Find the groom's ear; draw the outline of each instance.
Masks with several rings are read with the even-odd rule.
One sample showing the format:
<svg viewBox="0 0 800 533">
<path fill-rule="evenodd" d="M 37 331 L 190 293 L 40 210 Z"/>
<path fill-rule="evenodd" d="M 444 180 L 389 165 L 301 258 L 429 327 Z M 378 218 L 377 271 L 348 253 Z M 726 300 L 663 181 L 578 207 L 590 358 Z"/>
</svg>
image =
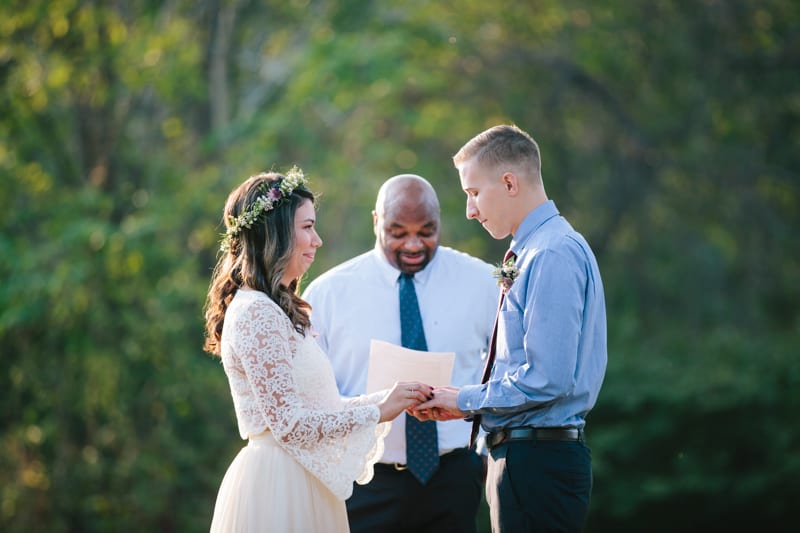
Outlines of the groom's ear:
<svg viewBox="0 0 800 533">
<path fill-rule="evenodd" d="M 510 172 L 505 172 L 501 178 L 503 186 L 509 196 L 516 196 L 519 191 L 519 180 L 516 174 L 509 171 Z"/>
</svg>

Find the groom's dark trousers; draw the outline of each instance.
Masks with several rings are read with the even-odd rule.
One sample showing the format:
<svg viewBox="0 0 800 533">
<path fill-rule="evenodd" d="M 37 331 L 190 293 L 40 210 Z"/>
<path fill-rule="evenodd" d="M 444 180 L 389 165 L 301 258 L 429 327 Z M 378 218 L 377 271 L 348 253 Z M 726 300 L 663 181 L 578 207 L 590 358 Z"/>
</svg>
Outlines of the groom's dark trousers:
<svg viewBox="0 0 800 533">
<path fill-rule="evenodd" d="M 582 531 L 586 520 L 592 487 L 591 451 L 582 439 L 578 441 L 547 441 L 525 440 L 507 442 L 491 449 L 486 482 L 486 494 L 490 509 L 490 517 L 493 531 L 514 532 L 555 532 L 576 533 Z"/>
</svg>

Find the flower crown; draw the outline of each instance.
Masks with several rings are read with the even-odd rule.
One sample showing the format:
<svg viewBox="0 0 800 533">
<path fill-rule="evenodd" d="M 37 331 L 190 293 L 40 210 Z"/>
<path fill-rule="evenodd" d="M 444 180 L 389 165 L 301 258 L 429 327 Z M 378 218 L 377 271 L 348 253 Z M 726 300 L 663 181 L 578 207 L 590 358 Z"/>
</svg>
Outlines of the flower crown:
<svg viewBox="0 0 800 533">
<path fill-rule="evenodd" d="M 262 183 L 258 189 L 264 194 L 258 197 L 253 203 L 251 207 L 237 217 L 228 216 L 228 228 L 221 241 L 220 250 L 224 252 L 230 251 L 235 237 L 238 237 L 243 229 L 250 229 L 255 222 L 266 213 L 285 203 L 295 189 L 304 188 L 308 182 L 300 168 L 293 166 L 284 177 L 269 183 Z"/>
</svg>

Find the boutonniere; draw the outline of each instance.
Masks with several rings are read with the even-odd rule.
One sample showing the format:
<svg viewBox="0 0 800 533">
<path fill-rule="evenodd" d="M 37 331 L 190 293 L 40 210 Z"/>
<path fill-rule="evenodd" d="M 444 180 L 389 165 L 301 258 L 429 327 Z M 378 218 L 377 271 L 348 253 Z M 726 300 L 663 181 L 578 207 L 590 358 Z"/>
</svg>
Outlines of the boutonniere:
<svg viewBox="0 0 800 533">
<path fill-rule="evenodd" d="M 504 293 L 508 292 L 516 279 L 519 275 L 519 270 L 515 265 L 515 258 L 513 257 L 499 265 L 494 269 L 493 274 L 497 280 L 497 284 L 501 287 Z"/>
</svg>

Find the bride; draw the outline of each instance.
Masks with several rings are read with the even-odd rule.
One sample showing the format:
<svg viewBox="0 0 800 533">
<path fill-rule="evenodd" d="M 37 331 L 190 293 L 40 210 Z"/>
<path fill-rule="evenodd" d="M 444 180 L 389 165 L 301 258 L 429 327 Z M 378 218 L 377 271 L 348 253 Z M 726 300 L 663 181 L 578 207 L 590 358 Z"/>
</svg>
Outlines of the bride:
<svg viewBox="0 0 800 533">
<path fill-rule="evenodd" d="M 429 399 L 431 388 L 421 383 L 398 383 L 390 390 L 350 399 L 340 398 L 331 367 L 310 333 L 310 306 L 296 295 L 299 278 L 306 272 L 322 242 L 315 229 L 314 194 L 307 188 L 304 173 L 295 167 L 285 175 L 267 172 L 251 177 L 231 192 L 224 207 L 225 232 L 219 259 L 213 274 L 205 307 L 206 329 L 205 350 L 221 358 L 230 385 L 240 436 L 249 441 L 229 466 L 219 489 L 211 526 L 211 532 L 296 531 L 349 531 L 344 501 L 351 495 L 353 479 L 364 484 L 372 478 L 372 466 L 381 455 L 388 422 L 407 409 Z"/>
</svg>

